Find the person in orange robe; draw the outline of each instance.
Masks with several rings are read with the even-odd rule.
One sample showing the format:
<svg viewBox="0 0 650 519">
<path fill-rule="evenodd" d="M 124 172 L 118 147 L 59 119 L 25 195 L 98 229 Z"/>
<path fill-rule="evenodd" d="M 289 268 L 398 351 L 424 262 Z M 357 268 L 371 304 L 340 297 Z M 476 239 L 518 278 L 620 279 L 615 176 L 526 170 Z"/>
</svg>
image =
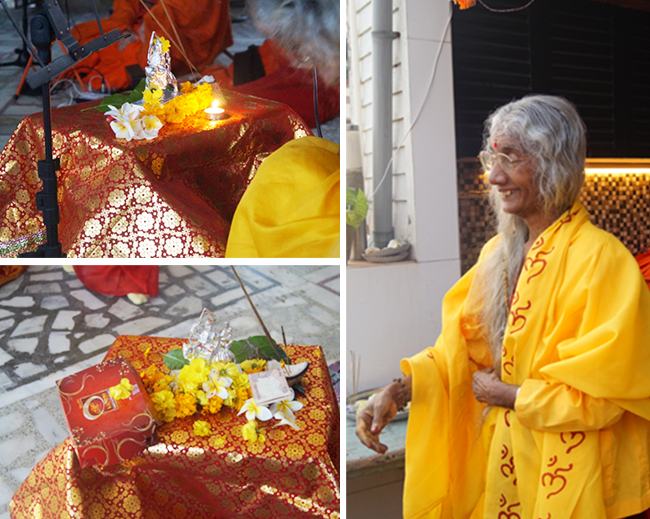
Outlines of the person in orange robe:
<svg viewBox="0 0 650 519">
<path fill-rule="evenodd" d="M 27 266 L 0 266 L 0 285 L 7 283 L 15 279 L 23 273 L 27 268 Z"/>
<path fill-rule="evenodd" d="M 152 31 L 172 42 L 170 55 L 173 72 L 178 75 L 189 72 L 190 68 L 183 56 L 180 48 L 174 44 L 177 32 L 184 50 L 194 67 L 201 70 L 211 63 L 217 55 L 233 44 L 233 37 L 228 0 L 156 0 L 150 9 L 151 15 L 139 0 L 114 0 L 112 16 L 101 21 L 104 33 L 117 29 L 123 33 L 132 32 L 131 36 L 91 55 L 75 68 L 89 79 L 100 73 L 105 79 L 109 87 L 117 91 L 135 86 L 125 67 L 138 64 L 143 70 L 147 63 L 147 52 Z M 95 20 L 75 25 L 71 34 L 82 44 L 100 36 L 99 28 Z M 92 80 L 92 88 L 97 89 L 101 86 L 100 78 Z M 176 33 L 166 13 L 165 8 L 173 21 Z"/>
<path fill-rule="evenodd" d="M 81 282 L 89 289 L 105 295 L 122 296 L 126 295 L 134 304 L 141 304 L 149 300 L 149 296 L 156 297 L 159 289 L 158 280 L 159 266 L 74 266 L 74 271 Z"/>
</svg>

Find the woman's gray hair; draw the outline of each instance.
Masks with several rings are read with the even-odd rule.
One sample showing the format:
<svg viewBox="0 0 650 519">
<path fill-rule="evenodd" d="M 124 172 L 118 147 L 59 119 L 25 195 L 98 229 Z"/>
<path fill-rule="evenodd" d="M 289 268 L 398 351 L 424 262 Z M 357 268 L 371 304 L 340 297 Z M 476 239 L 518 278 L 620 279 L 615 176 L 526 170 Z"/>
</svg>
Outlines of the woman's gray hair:
<svg viewBox="0 0 650 519">
<path fill-rule="evenodd" d="M 493 140 L 496 135 L 503 135 L 521 144 L 525 155 L 534 155 L 537 161 L 537 168 L 534 179 L 539 191 L 543 209 L 551 214 L 561 212 L 572 206 L 577 199 L 584 181 L 584 170 L 586 150 L 586 128 L 573 104 L 561 97 L 546 95 L 530 95 L 501 107 L 489 116 L 485 125 L 483 150 L 493 151 Z"/>
<path fill-rule="evenodd" d="M 504 136 L 522 146 L 524 155 L 534 155 L 538 163 L 534 178 L 539 191 L 543 209 L 550 215 L 556 218 L 564 211 L 570 208 L 577 199 L 584 180 L 584 168 L 586 149 L 586 129 L 574 106 L 568 101 L 560 97 L 545 95 L 532 95 L 501 107 L 488 117 L 485 125 L 484 150 L 492 151 L 495 137 Z M 524 261 L 525 244 L 528 238 L 528 229 L 523 219 L 516 215 L 504 212 L 501 207 L 501 199 L 494 185 L 490 193 L 490 203 L 496 219 L 499 241 L 492 254 L 481 263 L 477 271 L 473 297 L 480 298 L 482 309 L 478 318 L 483 328 L 484 336 L 491 349 L 495 368 L 500 375 L 501 351 L 508 315 L 506 298 L 511 298 Z"/>
<path fill-rule="evenodd" d="M 292 55 L 298 58 L 299 65 L 315 66 L 328 83 L 338 82 L 340 74 L 340 0 L 248 0 L 248 6 L 256 26 L 260 31 L 275 41 Z"/>
</svg>

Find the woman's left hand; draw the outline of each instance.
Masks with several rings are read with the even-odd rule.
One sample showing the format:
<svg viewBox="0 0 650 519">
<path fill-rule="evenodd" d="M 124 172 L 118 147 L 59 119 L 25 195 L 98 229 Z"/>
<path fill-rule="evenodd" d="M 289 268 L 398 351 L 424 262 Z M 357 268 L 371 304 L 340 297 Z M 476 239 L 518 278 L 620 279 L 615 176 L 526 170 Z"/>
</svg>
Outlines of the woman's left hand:
<svg viewBox="0 0 650 519">
<path fill-rule="evenodd" d="M 514 409 L 514 406 L 519 386 L 510 385 L 503 382 L 498 377 L 493 367 L 488 367 L 480 371 L 477 371 L 473 376 L 472 390 L 477 401 L 487 403 L 488 405 L 497 406 Z"/>
</svg>

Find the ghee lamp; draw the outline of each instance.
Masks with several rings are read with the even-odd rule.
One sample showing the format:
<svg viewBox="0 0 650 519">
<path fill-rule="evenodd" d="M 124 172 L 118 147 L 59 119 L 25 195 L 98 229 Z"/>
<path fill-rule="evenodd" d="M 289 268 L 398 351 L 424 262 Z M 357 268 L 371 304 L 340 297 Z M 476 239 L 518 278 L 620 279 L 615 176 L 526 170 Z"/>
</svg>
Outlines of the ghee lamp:
<svg viewBox="0 0 650 519">
<path fill-rule="evenodd" d="M 223 108 L 218 107 L 218 101 L 214 100 L 211 107 L 204 109 L 207 119 L 215 121 L 227 118 L 228 117 Z"/>
</svg>

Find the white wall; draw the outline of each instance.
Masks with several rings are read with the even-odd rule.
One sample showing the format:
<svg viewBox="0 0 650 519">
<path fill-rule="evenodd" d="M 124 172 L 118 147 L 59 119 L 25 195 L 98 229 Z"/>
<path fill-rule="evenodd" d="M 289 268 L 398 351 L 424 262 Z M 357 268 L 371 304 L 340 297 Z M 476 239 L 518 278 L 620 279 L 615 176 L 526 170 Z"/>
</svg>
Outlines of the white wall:
<svg viewBox="0 0 650 519">
<path fill-rule="evenodd" d="M 396 237 L 413 243 L 415 261 L 397 264 L 347 267 L 347 348 L 361 357 L 360 390 L 382 386 L 400 375 L 399 360 L 435 343 L 441 328 L 441 305 L 444 294 L 460 276 L 452 62 L 450 32 L 442 44 L 442 53 L 431 92 L 426 97 L 423 112 L 398 157 L 394 172 L 394 222 Z M 397 66 L 393 73 L 394 109 L 394 144 L 399 143 L 424 99 L 440 39 L 451 12 L 451 4 L 446 0 L 394 0 L 394 29 L 402 34 L 395 42 Z M 359 54 L 351 57 L 359 59 L 362 71 L 355 80 L 352 62 L 352 103 L 361 102 L 353 111 L 362 120 L 354 121 L 363 131 L 364 168 L 366 177 L 372 176 L 368 168 L 372 139 L 372 123 L 368 115 L 372 101 L 367 84 L 372 81 L 371 58 L 366 44 L 359 43 Z M 372 1 L 351 0 L 351 11 L 360 22 L 356 28 L 359 42 L 370 35 Z M 355 89 L 363 95 L 355 99 Z M 351 22 L 351 34 L 356 24 Z"/>
<path fill-rule="evenodd" d="M 407 262 L 377 266 L 347 268 L 347 348 L 361 357 L 359 391 L 383 386 L 401 375 L 399 363 L 402 358 L 413 355 L 428 346 L 433 346 L 441 329 L 442 296 L 458 278 L 460 267 L 459 260 L 419 263 Z M 351 385 L 351 374 L 348 370 L 347 383 Z"/>
</svg>

